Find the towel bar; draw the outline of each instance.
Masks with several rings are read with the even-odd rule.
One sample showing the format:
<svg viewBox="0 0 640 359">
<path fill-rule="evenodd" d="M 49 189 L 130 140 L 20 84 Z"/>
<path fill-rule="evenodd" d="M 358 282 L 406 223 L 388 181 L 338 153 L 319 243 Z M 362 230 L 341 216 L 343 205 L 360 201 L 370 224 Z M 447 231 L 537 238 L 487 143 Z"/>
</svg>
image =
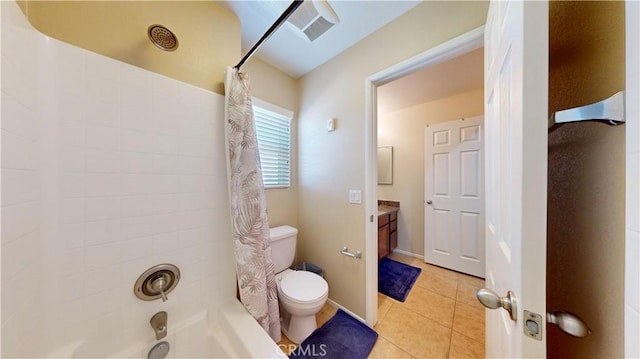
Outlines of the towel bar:
<svg viewBox="0 0 640 359">
<path fill-rule="evenodd" d="M 354 253 L 356 254 L 348 252 L 348 248 L 345 246 L 341 249 L 340 253 L 343 255 L 356 259 L 361 259 L 362 255 L 362 251 L 358 250 Z"/>
</svg>

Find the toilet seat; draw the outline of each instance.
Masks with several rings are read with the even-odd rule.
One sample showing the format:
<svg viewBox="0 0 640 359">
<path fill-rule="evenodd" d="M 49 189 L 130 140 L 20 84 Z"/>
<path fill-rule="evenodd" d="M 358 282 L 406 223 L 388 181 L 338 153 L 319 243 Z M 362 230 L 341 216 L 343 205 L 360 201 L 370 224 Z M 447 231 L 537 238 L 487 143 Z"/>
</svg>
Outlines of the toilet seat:
<svg viewBox="0 0 640 359">
<path fill-rule="evenodd" d="M 295 303 L 308 303 L 323 299 L 328 293 L 328 284 L 323 278 L 316 274 L 306 271 L 294 271 L 284 276 L 280 281 L 280 293 L 288 300 Z"/>
</svg>

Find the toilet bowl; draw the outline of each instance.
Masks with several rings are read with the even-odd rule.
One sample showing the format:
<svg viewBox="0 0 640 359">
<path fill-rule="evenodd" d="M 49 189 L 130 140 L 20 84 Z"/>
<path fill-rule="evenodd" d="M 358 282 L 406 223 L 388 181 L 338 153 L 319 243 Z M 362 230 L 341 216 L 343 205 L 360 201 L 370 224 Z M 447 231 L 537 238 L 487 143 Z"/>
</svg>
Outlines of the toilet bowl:
<svg viewBox="0 0 640 359">
<path fill-rule="evenodd" d="M 303 271 L 294 271 L 289 269 L 276 275 L 279 302 L 282 310 L 282 329 L 289 339 L 294 342 L 299 344 L 305 339 L 317 328 L 317 324 L 315 315 L 322 309 L 328 297 L 328 285 L 326 281 L 318 275 L 311 272 Z"/>
<path fill-rule="evenodd" d="M 328 297 L 328 284 L 322 277 L 314 273 L 306 271 L 295 271 L 289 268 L 294 262 L 297 229 L 289 226 L 279 226 L 271 229 L 271 247 L 276 279 L 281 316 L 281 327 L 286 336 L 292 341 L 299 344 L 311 334 L 317 327 L 315 315 L 322 309 Z"/>
</svg>

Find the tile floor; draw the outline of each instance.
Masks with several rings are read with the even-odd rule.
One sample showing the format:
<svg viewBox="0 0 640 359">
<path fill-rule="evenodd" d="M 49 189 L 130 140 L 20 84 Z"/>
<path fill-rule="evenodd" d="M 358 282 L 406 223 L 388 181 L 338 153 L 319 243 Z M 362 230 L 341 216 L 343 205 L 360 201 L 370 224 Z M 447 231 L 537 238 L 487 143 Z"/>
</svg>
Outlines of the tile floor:
<svg viewBox="0 0 640 359">
<path fill-rule="evenodd" d="M 378 321 L 374 328 L 378 332 L 379 336 L 369 358 L 484 358 L 485 328 L 484 309 L 475 297 L 475 292 L 484 286 L 484 280 L 424 263 L 421 259 L 394 253 L 389 258 L 423 269 L 421 273 L 404 303 L 378 293 Z M 319 326 L 323 324 L 335 314 L 337 309 L 328 304 L 317 314 L 317 321 Z M 291 342 L 284 335 L 280 343 L 283 350 L 290 352 L 295 348 L 295 344 Z"/>
</svg>

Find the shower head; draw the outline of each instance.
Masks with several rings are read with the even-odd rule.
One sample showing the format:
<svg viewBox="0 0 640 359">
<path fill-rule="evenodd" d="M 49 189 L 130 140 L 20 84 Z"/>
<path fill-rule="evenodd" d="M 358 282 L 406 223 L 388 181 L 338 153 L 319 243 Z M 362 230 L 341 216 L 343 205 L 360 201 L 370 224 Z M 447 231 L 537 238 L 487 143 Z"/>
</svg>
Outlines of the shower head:
<svg viewBox="0 0 640 359">
<path fill-rule="evenodd" d="M 178 47 L 179 43 L 177 37 L 168 29 L 161 25 L 155 24 L 148 27 L 148 36 L 151 42 L 158 48 L 164 51 L 175 51 Z"/>
</svg>

